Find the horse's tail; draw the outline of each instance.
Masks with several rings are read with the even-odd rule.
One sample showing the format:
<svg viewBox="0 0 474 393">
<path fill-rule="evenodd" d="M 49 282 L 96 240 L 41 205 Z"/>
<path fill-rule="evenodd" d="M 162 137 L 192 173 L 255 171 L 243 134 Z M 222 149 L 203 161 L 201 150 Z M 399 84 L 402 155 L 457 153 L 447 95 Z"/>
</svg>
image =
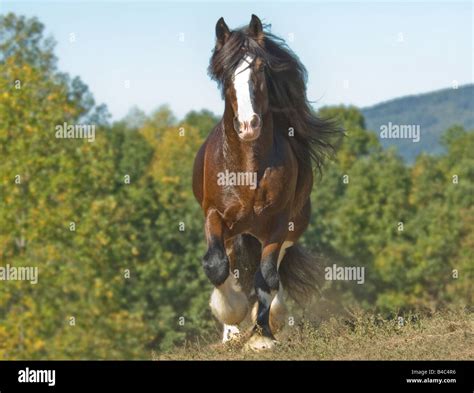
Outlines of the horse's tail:
<svg viewBox="0 0 474 393">
<path fill-rule="evenodd" d="M 322 258 L 316 257 L 311 255 L 300 244 L 295 244 L 287 249 L 279 268 L 279 276 L 284 289 L 293 300 L 300 305 L 302 305 L 310 300 L 315 293 L 320 294 L 324 281 L 324 262 Z"/>
</svg>

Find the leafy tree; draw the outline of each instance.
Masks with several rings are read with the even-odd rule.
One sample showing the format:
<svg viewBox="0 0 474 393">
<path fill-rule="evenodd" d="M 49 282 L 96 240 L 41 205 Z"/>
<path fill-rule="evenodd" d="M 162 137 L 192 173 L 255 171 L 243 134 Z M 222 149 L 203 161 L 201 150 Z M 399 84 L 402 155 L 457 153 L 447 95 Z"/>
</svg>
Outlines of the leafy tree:
<svg viewBox="0 0 474 393">
<path fill-rule="evenodd" d="M 124 282 L 118 261 L 131 254 L 128 227 L 115 225 L 123 218 L 118 212 L 118 198 L 112 194 L 116 188 L 114 151 L 99 123 L 95 141 L 55 138 L 55 127 L 64 123 L 77 124 L 101 112 L 101 108 L 96 108 L 87 87 L 78 79 L 72 80 L 56 71 L 50 45 L 41 39 L 43 27 L 36 19 L 30 20 L 10 14 L 0 20 L 1 41 L 3 57 L 0 65 L 0 148 L 3 159 L 0 164 L 2 180 L 0 184 L 0 240 L 1 246 L 0 259 L 2 265 L 39 267 L 38 285 L 17 281 L 4 282 L 0 287 L 0 336 L 0 356 L 4 358 L 107 358 L 143 355 L 143 346 L 136 345 L 138 335 L 147 336 L 141 313 L 125 308 L 118 297 Z M 111 332 L 127 339 L 118 342 Z M 126 336 L 128 331 L 135 331 L 136 335 Z"/>
</svg>

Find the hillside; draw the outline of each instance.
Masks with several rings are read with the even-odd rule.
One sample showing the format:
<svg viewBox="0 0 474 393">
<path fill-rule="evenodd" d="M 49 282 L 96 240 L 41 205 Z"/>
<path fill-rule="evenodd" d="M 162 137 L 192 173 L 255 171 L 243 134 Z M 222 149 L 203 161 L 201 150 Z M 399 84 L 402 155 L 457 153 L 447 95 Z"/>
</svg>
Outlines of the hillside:
<svg viewBox="0 0 474 393">
<path fill-rule="evenodd" d="M 474 323 L 472 313 L 461 310 L 434 314 L 430 317 L 412 315 L 405 320 L 386 320 L 380 317 L 366 313 L 360 313 L 350 322 L 332 318 L 315 327 L 308 324 L 287 329 L 278 336 L 279 344 L 273 351 L 255 353 L 245 349 L 245 340 L 220 345 L 218 333 L 175 348 L 166 353 L 152 353 L 153 360 L 418 360 L 461 359 L 470 360 L 474 359 Z"/>
<path fill-rule="evenodd" d="M 413 162 L 417 155 L 423 152 L 434 154 L 442 152 L 442 148 L 439 142 L 439 137 L 446 129 L 455 124 L 461 125 L 468 129 L 474 129 L 474 84 L 461 86 L 457 89 L 450 88 L 428 93 L 403 97 L 384 102 L 361 110 L 364 116 L 367 128 L 375 132 L 380 136 L 381 125 L 386 125 L 390 122 L 395 125 L 420 125 L 420 142 L 414 142 L 410 139 L 379 139 L 384 147 L 395 146 L 406 162 Z"/>
</svg>

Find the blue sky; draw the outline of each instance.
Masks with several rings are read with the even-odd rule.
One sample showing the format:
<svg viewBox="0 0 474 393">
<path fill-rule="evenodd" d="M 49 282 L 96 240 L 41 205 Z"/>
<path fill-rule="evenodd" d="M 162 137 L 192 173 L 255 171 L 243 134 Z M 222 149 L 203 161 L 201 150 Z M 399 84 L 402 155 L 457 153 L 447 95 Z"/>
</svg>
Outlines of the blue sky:
<svg viewBox="0 0 474 393">
<path fill-rule="evenodd" d="M 132 106 L 137 106 L 148 113 L 162 104 L 168 104 L 180 118 L 189 110 L 207 108 L 217 113 L 222 113 L 223 104 L 215 83 L 208 78 L 206 70 L 214 43 L 214 29 L 217 19 L 223 15 L 230 28 L 249 23 L 252 12 L 271 25 L 271 31 L 287 40 L 290 46 L 299 56 L 309 73 L 308 96 L 316 105 L 353 104 L 362 107 L 404 95 L 425 92 L 451 86 L 453 79 L 461 85 L 473 82 L 473 3 L 433 2 L 304 2 L 268 1 L 264 2 L 228 1 L 201 2 L 63 1 L 0 1 L 0 13 L 9 12 L 38 17 L 46 26 L 46 31 L 56 39 L 60 70 L 79 76 L 90 88 L 98 103 L 106 103 L 114 119 L 122 118 Z M 71 34 L 76 37 L 71 43 Z"/>
</svg>

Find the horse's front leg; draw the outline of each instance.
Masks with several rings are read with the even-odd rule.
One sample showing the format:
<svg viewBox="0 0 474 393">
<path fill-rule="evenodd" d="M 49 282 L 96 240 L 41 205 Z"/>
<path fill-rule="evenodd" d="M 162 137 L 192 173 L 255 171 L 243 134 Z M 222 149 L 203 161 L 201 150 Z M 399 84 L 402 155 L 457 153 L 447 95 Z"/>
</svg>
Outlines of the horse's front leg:
<svg viewBox="0 0 474 393">
<path fill-rule="evenodd" d="M 210 303 L 211 310 L 215 316 L 224 326 L 223 342 L 227 341 L 238 333 L 237 325 L 246 317 L 248 310 L 248 301 L 246 296 L 241 290 L 233 274 L 230 274 L 230 266 L 229 259 L 226 253 L 225 246 L 224 224 L 220 215 L 215 209 L 210 209 L 207 214 L 205 226 L 208 249 L 203 259 L 203 268 L 208 278 L 215 287 L 211 296 Z"/>
<path fill-rule="evenodd" d="M 270 325 L 270 310 L 272 302 L 279 290 L 280 286 L 278 272 L 278 264 L 284 251 L 283 247 L 287 233 L 286 225 L 284 230 L 278 231 L 271 236 L 270 240 L 264 242 L 260 267 L 255 276 L 255 289 L 257 297 L 257 306 L 256 325 L 252 336 L 248 343 L 249 348 L 256 350 L 269 349 L 273 347 L 275 340 Z"/>
</svg>

